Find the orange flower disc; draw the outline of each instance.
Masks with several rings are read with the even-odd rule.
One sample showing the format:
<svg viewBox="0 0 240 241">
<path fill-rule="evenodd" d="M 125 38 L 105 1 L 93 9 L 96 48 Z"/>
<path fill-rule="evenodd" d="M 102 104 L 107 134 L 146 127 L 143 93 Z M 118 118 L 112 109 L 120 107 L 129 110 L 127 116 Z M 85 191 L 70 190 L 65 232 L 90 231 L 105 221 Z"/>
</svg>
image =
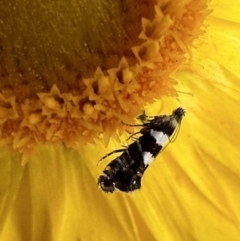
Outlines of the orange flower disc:
<svg viewBox="0 0 240 241">
<path fill-rule="evenodd" d="M 0 11 L 0 144 L 7 145 L 18 151 L 26 153 L 32 150 L 39 144 L 49 144 L 63 142 L 68 146 L 75 147 L 91 141 L 104 133 L 107 140 L 112 136 L 123 131 L 122 121 L 127 122 L 133 122 L 133 118 L 141 112 L 145 103 L 165 95 L 176 95 L 170 76 L 182 62 L 192 42 L 201 32 L 200 27 L 205 17 L 208 13 L 206 3 L 201 0 L 188 0 L 176 2 L 175 0 L 113 1 L 86 1 L 70 2 L 62 1 L 41 2 L 29 1 L 11 4 L 8 0 Z"/>
</svg>

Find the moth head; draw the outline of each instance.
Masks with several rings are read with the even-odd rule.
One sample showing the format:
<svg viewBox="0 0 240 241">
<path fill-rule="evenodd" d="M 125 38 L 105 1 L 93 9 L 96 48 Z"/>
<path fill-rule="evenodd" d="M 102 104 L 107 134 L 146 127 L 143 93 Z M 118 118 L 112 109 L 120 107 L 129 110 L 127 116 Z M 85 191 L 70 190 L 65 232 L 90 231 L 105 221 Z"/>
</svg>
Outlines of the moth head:
<svg viewBox="0 0 240 241">
<path fill-rule="evenodd" d="M 185 114 L 185 110 L 183 108 L 179 107 L 180 108 L 175 109 L 172 114 L 175 118 L 178 123 L 180 123 L 182 119 L 182 118 Z"/>
<path fill-rule="evenodd" d="M 170 139 L 169 138 L 170 142 L 174 142 L 176 139 L 178 135 L 180 129 L 182 117 L 185 116 L 185 110 L 183 108 L 179 107 L 180 108 L 175 109 L 172 114 L 172 120 L 175 120 L 171 122 L 171 123 L 175 130 L 174 131 Z"/>
</svg>

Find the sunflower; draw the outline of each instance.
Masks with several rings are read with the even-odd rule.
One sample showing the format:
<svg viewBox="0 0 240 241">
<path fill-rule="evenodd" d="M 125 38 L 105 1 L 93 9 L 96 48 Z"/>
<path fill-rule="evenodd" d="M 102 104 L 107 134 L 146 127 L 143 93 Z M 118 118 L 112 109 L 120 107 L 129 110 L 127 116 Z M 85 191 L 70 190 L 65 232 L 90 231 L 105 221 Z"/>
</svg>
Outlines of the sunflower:
<svg viewBox="0 0 240 241">
<path fill-rule="evenodd" d="M 1 66 L 0 124 L 1 132 L 0 142 L 1 146 L 1 211 L 0 220 L 1 240 L 187 240 L 238 240 L 240 232 L 240 195 L 238 190 L 240 184 L 239 151 L 237 145 L 240 134 L 238 117 L 240 113 L 238 105 L 240 99 L 237 86 L 240 77 L 238 64 L 240 59 L 237 54 L 240 50 L 239 17 L 240 3 L 230 5 L 224 1 L 212 1 L 207 8 L 206 1 L 170 1 L 142 1 L 138 4 L 122 2 L 107 8 L 100 4 L 82 2 L 82 6 L 75 4 L 75 10 L 59 1 L 39 5 L 37 1 L 20 3 L 16 1 L 8 8 L 9 1 L 5 3 L 7 10 L 2 12 L 10 16 L 9 23 L 16 24 L 17 18 L 21 23 L 10 40 L 5 38 L 7 26 L 2 13 L 0 22 L 2 31 L 0 36 Z M 109 159 L 97 166 L 97 161 L 109 151 L 118 148 L 125 139 L 123 122 L 131 123 L 144 109 L 148 115 L 169 114 L 178 106 L 182 106 L 186 111 L 186 116 L 182 122 L 178 138 L 163 151 L 150 166 L 144 175 L 142 189 L 128 194 L 117 192 L 109 195 L 97 188 L 97 179 Z M 91 27 L 93 31 L 79 32 L 76 36 L 80 41 L 73 39 L 76 32 L 70 32 L 78 25 L 77 18 L 83 19 L 82 29 Z M 55 18 L 56 22 L 41 22 L 41 14 Z M 60 38 L 49 41 L 48 33 L 54 33 Z M 25 38 L 12 39 L 22 31 L 27 34 Z M 33 20 L 25 24 L 24 17 L 30 14 Z M 26 46 L 34 46 L 33 51 L 25 49 L 17 50 Z M 62 50 L 51 50 L 61 42 Z M 79 15 L 77 7 L 81 7 L 85 15 Z M 98 43 L 96 35 L 107 40 Z M 77 49 L 84 52 L 79 59 Z M 101 18 L 100 24 L 93 25 Z M 36 31 L 39 35 L 31 37 Z M 118 47 L 124 41 L 124 47 Z M 64 19 L 62 13 L 69 17 Z M 154 98 L 162 98 L 153 102 Z"/>
</svg>

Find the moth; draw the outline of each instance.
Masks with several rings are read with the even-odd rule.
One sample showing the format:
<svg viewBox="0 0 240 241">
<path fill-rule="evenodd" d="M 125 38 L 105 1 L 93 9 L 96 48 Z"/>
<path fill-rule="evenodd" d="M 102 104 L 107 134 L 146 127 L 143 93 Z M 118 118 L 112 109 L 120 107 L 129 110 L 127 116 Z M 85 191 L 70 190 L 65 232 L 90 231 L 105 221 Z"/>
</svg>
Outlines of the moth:
<svg viewBox="0 0 240 241">
<path fill-rule="evenodd" d="M 121 152 L 121 155 L 110 162 L 103 171 L 98 180 L 98 185 L 103 191 L 112 193 L 117 189 L 123 192 L 130 192 L 141 188 L 141 180 L 145 171 L 163 148 L 175 135 L 178 130 L 185 112 L 184 108 L 178 108 L 173 111 L 171 115 L 161 115 L 149 117 L 144 114 L 143 124 L 129 126 L 134 126 L 141 127 L 140 131 L 132 134 L 128 139 L 133 139 L 133 142 L 129 145 L 121 149 L 115 150 L 102 157 L 100 161 L 115 153 Z"/>
</svg>

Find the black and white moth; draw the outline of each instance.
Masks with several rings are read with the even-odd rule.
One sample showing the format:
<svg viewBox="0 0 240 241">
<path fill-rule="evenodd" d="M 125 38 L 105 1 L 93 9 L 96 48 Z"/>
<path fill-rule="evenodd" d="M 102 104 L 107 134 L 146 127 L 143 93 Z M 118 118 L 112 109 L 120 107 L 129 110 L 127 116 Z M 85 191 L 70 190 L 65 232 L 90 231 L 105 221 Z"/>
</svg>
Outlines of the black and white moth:
<svg viewBox="0 0 240 241">
<path fill-rule="evenodd" d="M 141 179 L 145 171 L 149 165 L 154 160 L 161 150 L 171 139 L 181 122 L 182 118 L 185 114 L 185 110 L 181 108 L 176 108 L 171 115 L 161 115 L 146 118 L 146 122 L 140 125 L 131 125 L 142 127 L 140 131 L 133 134 L 128 138 L 135 139 L 133 143 L 123 149 L 114 150 L 103 157 L 100 161 L 106 158 L 106 157 L 115 153 L 122 152 L 121 155 L 110 162 L 103 171 L 103 175 L 100 176 L 98 180 L 98 185 L 104 192 L 113 192 L 118 189 L 124 192 L 129 192 L 141 188 Z M 139 138 L 133 137 L 139 133 Z"/>
</svg>

